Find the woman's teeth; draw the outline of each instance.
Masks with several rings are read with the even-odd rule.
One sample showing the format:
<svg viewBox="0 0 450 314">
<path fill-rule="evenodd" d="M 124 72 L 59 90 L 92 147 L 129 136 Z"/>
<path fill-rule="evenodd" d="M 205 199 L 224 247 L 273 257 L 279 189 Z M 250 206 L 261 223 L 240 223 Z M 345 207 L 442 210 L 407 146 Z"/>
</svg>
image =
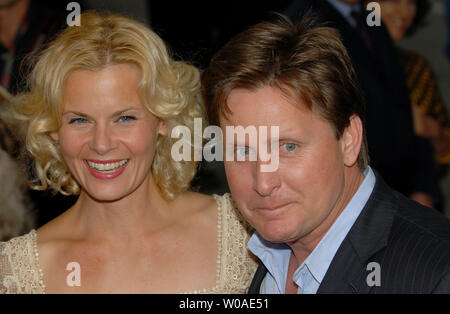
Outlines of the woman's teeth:
<svg viewBox="0 0 450 314">
<path fill-rule="evenodd" d="M 104 173 L 114 172 L 123 167 L 128 161 L 129 160 L 123 160 L 119 162 L 107 163 L 96 163 L 91 161 L 87 161 L 88 165 L 93 169 L 97 171 L 106 172 Z"/>
</svg>

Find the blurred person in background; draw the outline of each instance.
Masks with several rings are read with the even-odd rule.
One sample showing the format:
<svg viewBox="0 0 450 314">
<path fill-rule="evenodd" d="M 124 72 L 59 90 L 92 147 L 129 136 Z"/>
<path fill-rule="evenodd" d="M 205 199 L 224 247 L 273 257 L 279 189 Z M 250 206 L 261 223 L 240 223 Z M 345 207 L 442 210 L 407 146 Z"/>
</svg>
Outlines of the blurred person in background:
<svg viewBox="0 0 450 314">
<path fill-rule="evenodd" d="M 447 25 L 447 35 L 446 52 L 447 56 L 450 60 L 450 0 L 445 0 L 446 11 Z"/>
<path fill-rule="evenodd" d="M 66 26 L 66 15 L 70 12 L 66 11 L 66 1 L 32 0 L 0 0 L 0 85 L 13 95 L 22 92 L 25 88 L 29 70 L 25 65 L 27 56 L 37 54 L 44 45 L 56 36 L 58 32 Z M 36 225 L 42 225 L 58 215 L 75 202 L 75 198 L 67 198 L 44 191 L 35 191 L 28 188 L 28 194 L 36 209 Z M 21 161 L 25 163 L 27 171 L 25 175 L 31 176 L 31 161 L 25 159 Z M 17 146 L 12 157 L 16 159 L 25 148 L 21 146 Z M 20 125 L 10 126 L 11 131 L 16 134 Z M 77 1 L 82 5 L 83 1 Z M 5 121 L 9 123 L 13 121 Z"/>
<path fill-rule="evenodd" d="M 285 14 L 295 23 L 310 11 L 319 15 L 324 23 L 337 29 L 348 52 L 366 100 L 366 128 L 369 147 L 369 153 L 372 164 L 394 189 L 426 206 L 435 207 L 433 197 L 438 189 L 436 174 L 436 166 L 433 156 L 433 148 L 429 140 L 416 136 L 414 132 L 410 101 L 404 73 L 399 62 L 395 47 L 384 25 L 370 27 L 366 24 L 368 13 L 361 0 L 294 0 L 289 7 L 285 10 Z"/>
<path fill-rule="evenodd" d="M 427 138 L 432 142 L 434 149 L 434 154 L 436 162 L 442 166 L 450 164 L 450 123 L 447 112 L 440 93 L 436 77 L 429 63 L 424 57 L 413 51 L 402 48 L 397 45 L 399 59 L 405 73 L 410 96 L 413 116 L 414 130 L 416 135 Z M 424 21 L 431 8 L 431 2 L 428 0 L 384 0 L 376 2 L 380 3 L 381 12 L 381 18 L 393 40 L 398 41 L 407 36 L 413 35 L 424 23 Z"/>
<path fill-rule="evenodd" d="M 25 69 L 21 68 L 22 61 L 26 55 L 35 50 L 39 49 L 42 45 L 50 40 L 64 25 L 66 19 L 64 11 L 53 9 L 48 1 L 26 0 L 0 0 L 0 65 L 1 85 L 7 89 L 11 93 L 15 94 L 24 88 L 24 76 L 26 76 Z"/>
<path fill-rule="evenodd" d="M 34 226 L 35 218 L 32 212 L 32 206 L 26 194 L 26 177 L 18 162 L 14 158 L 17 153 L 18 143 L 4 119 L 7 115 L 5 111 L 11 99 L 11 95 L 0 85 L 0 178 L 1 182 L 0 187 L 0 241 L 5 241 L 30 231 Z"/>
</svg>

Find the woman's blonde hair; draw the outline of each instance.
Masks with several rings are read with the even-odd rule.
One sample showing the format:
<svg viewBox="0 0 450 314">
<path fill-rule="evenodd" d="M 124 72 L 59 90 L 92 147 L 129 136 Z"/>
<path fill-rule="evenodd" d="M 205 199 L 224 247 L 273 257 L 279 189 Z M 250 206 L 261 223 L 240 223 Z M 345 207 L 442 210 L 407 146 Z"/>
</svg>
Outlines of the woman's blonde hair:
<svg viewBox="0 0 450 314">
<path fill-rule="evenodd" d="M 81 15 L 81 25 L 69 27 L 64 31 L 40 53 L 29 78 L 28 92 L 18 96 L 14 108 L 16 116 L 27 123 L 26 146 L 34 161 L 34 169 L 37 177 L 32 184 L 33 188 L 41 190 L 49 188 L 67 195 L 78 194 L 80 189 L 64 161 L 57 143 L 48 135 L 60 129 L 64 98 L 64 87 L 68 76 L 75 70 L 98 70 L 109 65 L 126 63 L 137 65 L 141 72 L 141 80 L 138 85 L 138 93 L 144 106 L 152 113 L 166 123 L 170 134 L 172 128 L 178 125 L 187 126 L 192 132 L 194 128 L 194 118 L 204 119 L 204 112 L 199 93 L 200 87 L 198 70 L 189 64 L 171 59 L 163 40 L 143 24 L 118 14 L 90 11 Z M 152 174 L 164 197 L 169 200 L 187 189 L 196 172 L 197 164 L 192 157 L 190 161 L 177 162 L 171 158 L 171 148 L 176 139 L 166 136 L 159 136 L 156 145 L 156 151 L 152 167 Z"/>
</svg>

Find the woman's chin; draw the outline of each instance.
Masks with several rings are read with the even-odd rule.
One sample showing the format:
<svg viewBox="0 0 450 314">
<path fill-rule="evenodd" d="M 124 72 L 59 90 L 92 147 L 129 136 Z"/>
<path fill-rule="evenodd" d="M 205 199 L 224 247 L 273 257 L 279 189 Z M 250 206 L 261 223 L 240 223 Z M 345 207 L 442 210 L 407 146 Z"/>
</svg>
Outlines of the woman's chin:
<svg viewBox="0 0 450 314">
<path fill-rule="evenodd" d="M 397 29 L 395 30 L 391 30 L 390 33 L 391 36 L 394 41 L 397 41 L 403 39 L 405 35 L 406 31 L 407 30 L 403 30 Z"/>
<path fill-rule="evenodd" d="M 107 191 L 103 190 L 103 191 L 96 190 L 94 191 L 85 191 L 88 197 L 97 202 L 106 203 L 112 203 L 118 201 L 119 201 L 129 195 L 131 193 L 124 193 L 124 191 Z"/>
</svg>

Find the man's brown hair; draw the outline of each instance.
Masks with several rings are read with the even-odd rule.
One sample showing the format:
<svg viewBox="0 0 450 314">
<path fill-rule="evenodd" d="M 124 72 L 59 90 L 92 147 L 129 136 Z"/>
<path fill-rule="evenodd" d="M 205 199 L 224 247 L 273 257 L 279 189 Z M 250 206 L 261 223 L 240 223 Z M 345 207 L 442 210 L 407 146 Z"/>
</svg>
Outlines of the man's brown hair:
<svg viewBox="0 0 450 314">
<path fill-rule="evenodd" d="M 260 22 L 232 38 L 226 45 L 215 54 L 202 75 L 202 93 L 210 124 L 219 125 L 219 115 L 226 116 L 230 111 L 227 105 L 227 99 L 232 90 L 239 88 L 254 91 L 265 86 L 270 86 L 279 89 L 287 95 L 303 102 L 307 107 L 332 125 L 339 140 L 350 121 L 350 117 L 354 114 L 360 117 L 364 124 L 364 98 L 349 57 L 337 31 L 332 28 L 317 24 L 312 14 L 308 14 L 296 25 L 280 14 L 274 21 Z M 363 130 L 363 140 L 357 166 L 362 170 L 368 165 L 369 161 L 366 139 Z"/>
</svg>

